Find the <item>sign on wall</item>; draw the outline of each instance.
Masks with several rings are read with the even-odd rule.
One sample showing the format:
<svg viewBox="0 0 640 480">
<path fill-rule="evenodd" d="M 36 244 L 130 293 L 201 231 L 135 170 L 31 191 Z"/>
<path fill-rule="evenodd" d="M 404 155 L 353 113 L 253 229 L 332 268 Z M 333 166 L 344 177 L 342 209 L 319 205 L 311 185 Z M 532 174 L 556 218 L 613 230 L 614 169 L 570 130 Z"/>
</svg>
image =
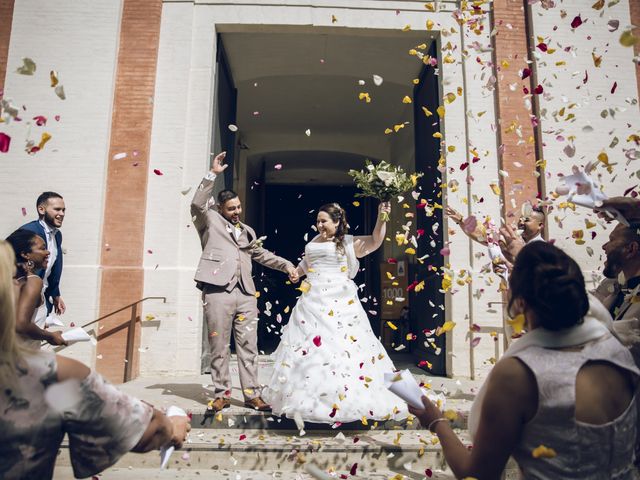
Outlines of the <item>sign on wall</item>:
<svg viewBox="0 0 640 480">
<path fill-rule="evenodd" d="M 407 266 L 405 260 L 399 260 L 396 264 L 382 263 L 380 267 L 381 277 L 381 319 L 386 320 L 394 320 L 401 318 L 401 311 L 403 307 L 408 306 L 407 289 L 408 283 Z"/>
</svg>

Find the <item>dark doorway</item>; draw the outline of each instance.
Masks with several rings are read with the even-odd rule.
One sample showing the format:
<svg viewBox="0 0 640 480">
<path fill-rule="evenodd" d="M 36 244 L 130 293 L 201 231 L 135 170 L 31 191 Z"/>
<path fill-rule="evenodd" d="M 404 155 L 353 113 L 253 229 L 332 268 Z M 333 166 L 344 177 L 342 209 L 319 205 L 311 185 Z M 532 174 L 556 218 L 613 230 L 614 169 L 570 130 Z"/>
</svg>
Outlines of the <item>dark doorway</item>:
<svg viewBox="0 0 640 480">
<path fill-rule="evenodd" d="M 443 221 L 441 209 L 435 209 L 433 216 L 427 217 L 424 209 L 418 209 L 416 227 L 425 231 L 425 236 L 418 242 L 417 257 L 427 256 L 422 264 L 418 263 L 410 265 L 410 280 L 425 281 L 425 289 L 419 292 L 410 294 L 410 319 L 413 332 L 418 333 L 420 341 L 415 343 L 412 352 L 417 360 L 425 360 L 431 364 L 431 368 L 423 367 L 431 374 L 446 375 L 446 339 L 444 334 L 436 338 L 436 344 L 441 350 L 437 354 L 435 349 L 424 344 L 425 336 L 421 332 L 426 329 L 432 330 L 444 323 L 444 294 L 440 292 L 441 284 L 441 268 L 443 264 L 443 258 L 440 252 L 443 246 Z M 434 68 L 426 65 L 421 72 L 419 84 L 414 89 L 414 110 L 416 171 L 424 172 L 424 176 L 420 179 L 421 198 L 426 199 L 430 205 L 437 203 L 442 205 L 441 175 L 437 168 L 440 155 L 440 140 L 433 137 L 433 133 L 440 131 L 440 120 L 436 112 L 440 104 L 439 86 L 438 77 Z M 433 41 L 428 53 L 432 57 L 437 58 L 437 43 Z M 423 105 L 434 115 L 426 117 L 422 109 Z M 435 232 L 432 227 L 436 223 L 440 226 Z"/>
<path fill-rule="evenodd" d="M 304 251 L 304 245 L 317 234 L 311 227 L 315 222 L 318 208 L 326 203 L 337 202 L 345 209 L 350 227 L 350 234 L 357 235 L 370 234 L 376 218 L 377 205 L 369 199 L 355 198 L 356 188 L 351 186 L 324 185 L 320 186 L 298 185 L 266 185 L 263 208 L 263 227 L 258 234 L 267 236 L 265 247 L 297 265 Z M 288 321 L 291 312 L 300 293 L 294 286 L 286 284 L 287 277 L 282 273 L 254 264 L 254 274 L 256 286 L 261 293 L 258 301 L 261 313 L 259 327 L 258 342 L 261 352 L 270 353 L 276 348 L 280 340 L 281 329 Z M 369 298 L 364 304 L 375 333 L 379 330 L 378 304 L 373 300 L 379 290 L 379 251 L 360 260 L 361 270 L 354 280 L 358 286 L 365 284 L 360 291 L 360 298 Z M 353 205 L 354 200 L 361 202 L 358 207 Z"/>
</svg>

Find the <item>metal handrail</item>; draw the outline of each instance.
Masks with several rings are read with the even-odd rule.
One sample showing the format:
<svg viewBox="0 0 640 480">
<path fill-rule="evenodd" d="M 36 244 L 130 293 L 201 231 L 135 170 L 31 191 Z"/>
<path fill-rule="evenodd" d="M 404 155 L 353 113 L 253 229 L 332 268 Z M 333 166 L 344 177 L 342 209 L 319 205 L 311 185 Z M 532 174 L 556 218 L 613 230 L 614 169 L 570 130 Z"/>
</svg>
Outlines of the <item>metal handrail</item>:
<svg viewBox="0 0 640 480">
<path fill-rule="evenodd" d="M 100 321 L 123 311 L 147 300 L 162 300 L 166 304 L 166 297 L 156 296 L 146 297 L 135 302 L 110 313 L 101 317 L 79 327 L 84 329 L 84 328 L 96 323 Z"/>
<path fill-rule="evenodd" d="M 126 355 L 124 377 L 124 383 L 132 379 L 133 360 L 133 356 L 135 336 L 135 325 L 138 320 L 138 304 L 139 304 L 147 300 L 161 300 L 166 304 L 166 297 L 158 296 L 152 296 L 143 298 L 137 301 L 105 315 L 85 324 L 79 327 L 83 329 L 96 323 L 128 309 L 131 309 L 131 315 L 130 319 L 127 323 L 127 332 Z M 106 336 L 123 328 L 121 325 L 112 329 L 101 336 Z M 63 347 L 55 349 L 56 352 L 64 348 Z"/>
</svg>

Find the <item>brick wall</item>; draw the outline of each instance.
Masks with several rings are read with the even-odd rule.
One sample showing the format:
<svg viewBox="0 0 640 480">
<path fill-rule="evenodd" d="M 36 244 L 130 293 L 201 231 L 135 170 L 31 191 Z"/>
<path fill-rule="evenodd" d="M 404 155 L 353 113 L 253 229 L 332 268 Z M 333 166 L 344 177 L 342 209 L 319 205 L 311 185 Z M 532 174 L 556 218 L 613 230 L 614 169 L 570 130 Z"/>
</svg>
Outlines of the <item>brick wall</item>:
<svg viewBox="0 0 640 480">
<path fill-rule="evenodd" d="M 107 171 L 106 192 L 103 225 L 103 244 L 109 246 L 102 251 L 101 263 L 102 269 L 100 300 L 100 316 L 142 299 L 144 274 L 142 267 L 144 251 L 144 237 L 147 185 L 149 170 L 149 153 L 162 3 L 160 0 L 125 0 L 123 5 Z M 115 382 L 123 380 L 126 351 L 127 330 L 119 328 L 130 319 L 131 311 L 125 311 L 102 322 L 97 354 L 103 357 L 97 369 L 110 380 Z M 138 370 L 138 351 L 140 328 L 138 323 L 135 334 L 133 374 Z M 125 159 L 117 159 L 117 154 L 128 153 Z"/>
</svg>

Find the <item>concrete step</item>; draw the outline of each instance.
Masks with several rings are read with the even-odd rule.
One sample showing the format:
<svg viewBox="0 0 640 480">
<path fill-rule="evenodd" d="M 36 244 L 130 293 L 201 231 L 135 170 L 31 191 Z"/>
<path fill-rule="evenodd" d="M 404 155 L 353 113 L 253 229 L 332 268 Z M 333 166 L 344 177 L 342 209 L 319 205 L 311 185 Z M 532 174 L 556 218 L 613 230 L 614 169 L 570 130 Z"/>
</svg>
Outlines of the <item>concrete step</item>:
<svg viewBox="0 0 640 480">
<path fill-rule="evenodd" d="M 425 431 L 416 431 L 318 432 L 309 432 L 302 436 L 296 431 L 262 431 L 248 430 L 243 433 L 231 430 L 193 429 L 189 440 L 181 452 L 174 453 L 169 463 L 171 468 L 210 470 L 215 469 L 227 470 L 274 471 L 303 471 L 308 463 L 313 463 L 326 470 L 349 471 L 356 462 L 359 466 L 358 471 L 366 474 L 386 470 L 401 473 L 405 470 L 412 470 L 413 465 L 421 465 L 420 469 L 444 470 L 444 459 L 436 437 Z M 150 452 L 145 454 L 128 453 L 117 464 L 118 468 L 151 469 L 159 466 L 159 452 Z M 65 443 L 57 460 L 58 466 L 71 466 L 67 448 Z"/>
<path fill-rule="evenodd" d="M 207 409 L 206 405 L 190 409 L 192 417 L 192 427 L 207 429 L 241 429 L 296 430 L 297 427 L 293 419 L 277 416 L 270 413 L 260 412 L 245 408 L 240 402 L 232 401 L 232 406 L 217 413 Z M 414 430 L 422 428 L 417 421 L 406 421 L 382 420 L 378 421 L 368 420 L 366 425 L 360 421 L 331 425 L 305 422 L 305 430 L 310 431 L 334 429 L 340 431 L 367 431 L 373 428 L 380 430 Z M 449 398 L 447 400 L 446 410 L 452 410 L 456 413 L 456 417 L 452 424 L 453 428 L 466 429 L 471 402 L 465 399 Z"/>
<path fill-rule="evenodd" d="M 210 469 L 203 470 L 199 469 L 191 469 L 173 468 L 161 471 L 157 469 L 129 468 L 123 468 L 113 467 L 100 474 L 98 478 L 106 480 L 164 480 L 180 478 L 182 480 L 201 480 L 208 479 L 231 480 L 315 480 L 316 478 L 306 471 L 294 472 L 266 471 L 234 470 Z M 368 472 L 366 478 L 370 480 L 414 480 L 427 478 L 424 472 L 420 475 L 413 473 L 409 475 L 404 475 L 391 471 Z M 56 467 L 53 478 L 55 480 L 70 480 L 74 479 L 71 467 L 62 467 Z M 454 480 L 455 476 L 451 472 L 432 471 L 430 478 L 438 480 Z M 340 472 L 346 474 L 350 472 Z"/>
</svg>

